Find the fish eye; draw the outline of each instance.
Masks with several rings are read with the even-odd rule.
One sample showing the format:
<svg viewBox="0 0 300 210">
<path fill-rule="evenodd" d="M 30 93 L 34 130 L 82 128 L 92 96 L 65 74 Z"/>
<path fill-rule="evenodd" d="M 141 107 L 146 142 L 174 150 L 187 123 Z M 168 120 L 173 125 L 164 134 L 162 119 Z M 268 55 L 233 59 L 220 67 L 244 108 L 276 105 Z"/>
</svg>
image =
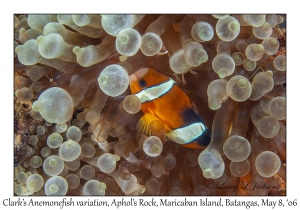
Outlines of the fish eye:
<svg viewBox="0 0 300 210">
<path fill-rule="evenodd" d="M 140 79 L 138 82 L 138 85 L 143 88 L 147 86 L 147 84 L 145 80 L 144 79 Z"/>
</svg>

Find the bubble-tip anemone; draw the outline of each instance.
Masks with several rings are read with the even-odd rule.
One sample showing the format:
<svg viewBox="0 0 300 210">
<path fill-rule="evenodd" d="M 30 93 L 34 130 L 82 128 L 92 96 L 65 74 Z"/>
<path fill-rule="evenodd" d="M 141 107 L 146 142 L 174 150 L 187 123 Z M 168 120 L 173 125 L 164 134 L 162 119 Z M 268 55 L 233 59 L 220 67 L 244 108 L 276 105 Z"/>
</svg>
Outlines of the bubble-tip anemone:
<svg viewBox="0 0 300 210">
<path fill-rule="evenodd" d="M 70 119 L 72 115 L 73 111 L 73 102 L 68 92 L 61 88 L 57 87 L 52 87 L 43 92 L 39 97 L 38 100 L 33 103 L 32 109 L 39 112 L 45 120 L 49 121 L 48 122 L 60 124 L 64 123 Z"/>
</svg>

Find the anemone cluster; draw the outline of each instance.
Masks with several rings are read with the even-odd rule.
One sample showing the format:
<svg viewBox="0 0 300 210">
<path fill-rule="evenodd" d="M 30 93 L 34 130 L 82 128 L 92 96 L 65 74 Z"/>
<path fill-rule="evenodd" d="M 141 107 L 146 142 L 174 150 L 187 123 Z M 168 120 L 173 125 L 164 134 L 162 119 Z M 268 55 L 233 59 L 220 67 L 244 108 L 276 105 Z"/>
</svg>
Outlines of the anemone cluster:
<svg viewBox="0 0 300 210">
<path fill-rule="evenodd" d="M 15 112 L 19 115 L 15 119 L 15 147 L 14 195 L 281 195 L 285 195 L 286 168 L 286 71 L 285 38 L 284 17 L 280 15 L 249 14 L 245 15 L 106 15 L 32 15 L 14 15 L 14 74 Z M 164 122 L 154 121 L 149 125 L 150 133 L 142 133 L 137 128 L 138 120 L 143 114 L 141 110 L 142 103 L 136 95 L 132 95 L 128 87 L 130 82 L 129 77 L 141 68 L 151 68 L 170 77 L 181 87 L 197 110 L 211 133 L 211 142 L 207 147 L 201 150 L 186 148 L 173 142 L 165 136 Z M 164 109 L 172 111 L 172 104 Z M 230 186 L 236 186 L 236 190 L 228 190 Z"/>
</svg>

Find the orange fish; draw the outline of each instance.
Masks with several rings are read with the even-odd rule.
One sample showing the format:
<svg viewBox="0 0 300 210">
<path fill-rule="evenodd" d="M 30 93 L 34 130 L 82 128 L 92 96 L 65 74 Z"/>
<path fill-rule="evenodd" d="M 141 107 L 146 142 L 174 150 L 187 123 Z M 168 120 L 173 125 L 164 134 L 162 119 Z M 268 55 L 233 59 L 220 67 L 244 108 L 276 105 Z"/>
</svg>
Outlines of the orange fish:
<svg viewBox="0 0 300 210">
<path fill-rule="evenodd" d="M 195 107 L 191 103 L 188 97 L 175 82 L 174 80 L 150 68 L 144 68 L 137 71 L 137 72 L 130 76 L 130 87 L 132 94 L 136 95 L 141 101 L 142 105 L 141 109 L 145 115 L 138 121 L 138 129 L 145 134 L 149 134 L 149 124 L 154 120 L 160 120 L 165 126 L 165 135 L 173 141 L 186 147 L 193 148 L 202 148 L 206 146 L 210 143 L 210 132 L 204 124 Z"/>
</svg>

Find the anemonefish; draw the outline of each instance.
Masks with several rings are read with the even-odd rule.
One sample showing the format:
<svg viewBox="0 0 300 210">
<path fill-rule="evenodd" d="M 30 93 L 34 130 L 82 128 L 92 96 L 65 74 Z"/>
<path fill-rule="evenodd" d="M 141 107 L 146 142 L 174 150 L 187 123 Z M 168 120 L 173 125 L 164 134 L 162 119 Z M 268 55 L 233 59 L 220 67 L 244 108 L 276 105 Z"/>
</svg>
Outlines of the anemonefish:
<svg viewBox="0 0 300 210">
<path fill-rule="evenodd" d="M 202 148 L 206 146 L 210 143 L 210 132 L 204 124 L 195 107 L 191 103 L 189 98 L 173 80 L 167 76 L 149 68 L 142 68 L 132 75 L 130 77 L 130 86 L 131 92 L 139 98 L 142 104 L 141 109 L 145 114 L 139 121 L 137 126 L 140 131 L 144 133 L 149 133 L 148 126 L 153 120 L 160 120 L 165 126 L 165 134 L 170 140 L 189 148 Z"/>
</svg>

